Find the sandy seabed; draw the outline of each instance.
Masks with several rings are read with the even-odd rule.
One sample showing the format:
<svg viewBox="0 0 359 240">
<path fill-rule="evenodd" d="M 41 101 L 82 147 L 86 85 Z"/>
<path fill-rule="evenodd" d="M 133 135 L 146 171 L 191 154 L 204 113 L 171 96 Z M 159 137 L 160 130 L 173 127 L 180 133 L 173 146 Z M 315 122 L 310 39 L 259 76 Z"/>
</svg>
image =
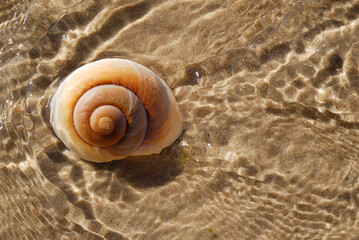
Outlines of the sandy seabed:
<svg viewBox="0 0 359 240">
<path fill-rule="evenodd" d="M 11 0 L 0 3 L 0 239 L 278 239 L 359 239 L 359 47 L 359 4 L 355 1 L 269 1 L 265 0 L 191 1 L 137 1 Z M 56 137 L 49 122 L 49 101 L 64 78 L 78 67 L 96 60 L 111 57 L 130 59 L 149 67 L 162 76 L 174 93 L 184 119 L 184 131 L 177 141 L 157 155 L 134 157 L 103 164 L 90 163 L 82 160 Z"/>
</svg>

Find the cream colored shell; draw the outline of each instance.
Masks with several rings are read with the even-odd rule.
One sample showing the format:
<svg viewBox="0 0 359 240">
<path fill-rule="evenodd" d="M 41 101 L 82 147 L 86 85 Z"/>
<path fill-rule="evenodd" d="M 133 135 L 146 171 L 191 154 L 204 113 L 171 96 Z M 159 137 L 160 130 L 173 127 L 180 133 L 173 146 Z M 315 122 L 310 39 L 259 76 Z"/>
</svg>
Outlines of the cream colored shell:
<svg viewBox="0 0 359 240">
<path fill-rule="evenodd" d="M 183 127 L 181 115 L 174 96 L 170 89 L 158 75 L 149 69 L 132 61 L 120 59 L 103 59 L 83 66 L 71 73 L 62 83 L 53 97 L 50 104 L 50 121 L 56 134 L 69 149 L 78 153 L 81 158 L 95 162 L 106 162 L 117 159 L 121 159 L 131 155 L 146 155 L 158 153 L 177 139 L 181 132 Z"/>
</svg>

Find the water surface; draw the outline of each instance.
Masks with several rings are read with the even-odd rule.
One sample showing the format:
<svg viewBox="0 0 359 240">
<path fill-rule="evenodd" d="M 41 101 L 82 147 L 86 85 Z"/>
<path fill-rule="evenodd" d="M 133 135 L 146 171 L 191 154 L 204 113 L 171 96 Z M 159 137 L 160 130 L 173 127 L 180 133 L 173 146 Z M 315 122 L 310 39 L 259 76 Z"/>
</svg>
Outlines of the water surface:
<svg viewBox="0 0 359 240">
<path fill-rule="evenodd" d="M 358 161 L 359 139 L 359 75 L 358 71 L 359 5 L 353 1 L 258 1 L 181 1 L 125 1 L 78 1 L 74 0 L 24 1 L 13 0 L 0 3 L 0 239 L 359 239 L 359 166 Z M 108 56 L 129 59 L 149 67 L 163 77 L 175 94 L 184 118 L 184 132 L 177 141 L 158 155 L 129 158 L 104 164 L 95 164 L 84 161 L 67 149 L 55 135 L 49 122 L 49 101 L 63 79 L 77 67 Z"/>
</svg>

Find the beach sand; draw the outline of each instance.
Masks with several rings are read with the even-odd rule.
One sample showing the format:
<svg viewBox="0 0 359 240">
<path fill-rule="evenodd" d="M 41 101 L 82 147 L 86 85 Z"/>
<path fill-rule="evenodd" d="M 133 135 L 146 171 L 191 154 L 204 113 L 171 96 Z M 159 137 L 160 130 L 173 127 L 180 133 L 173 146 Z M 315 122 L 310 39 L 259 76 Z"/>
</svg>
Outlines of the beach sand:
<svg viewBox="0 0 359 240">
<path fill-rule="evenodd" d="M 120 1 L 30 0 L 24 1 L 12 0 L 0 3 L 0 239 L 277 239 L 359 239 L 359 233 L 359 47 L 359 5 L 351 1 L 290 1 L 180 0 L 176 1 L 126 0 Z M 124 58 L 143 64 L 162 77 L 173 91 L 184 119 L 184 130 L 177 141 L 157 155 L 132 157 L 108 163 L 90 163 L 81 159 L 57 138 L 49 121 L 49 103 L 55 91 L 67 75 L 82 65 L 102 58 Z"/>
</svg>

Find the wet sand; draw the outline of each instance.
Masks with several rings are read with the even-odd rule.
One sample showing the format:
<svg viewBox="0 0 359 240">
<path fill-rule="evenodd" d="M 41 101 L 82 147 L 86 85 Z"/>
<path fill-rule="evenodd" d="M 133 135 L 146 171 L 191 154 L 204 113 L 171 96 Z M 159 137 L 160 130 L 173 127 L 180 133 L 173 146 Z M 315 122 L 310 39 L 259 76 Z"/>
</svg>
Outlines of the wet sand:
<svg viewBox="0 0 359 240">
<path fill-rule="evenodd" d="M 14 0 L 0 4 L 0 226 L 0 239 L 359 239 L 359 74 L 358 70 L 359 6 L 352 1 L 142 1 L 79 1 L 63 0 L 22 2 Z M 86 63 L 109 57 L 129 59 L 149 67 L 161 76 L 174 92 L 184 119 L 184 131 L 178 140 L 159 154 L 99 164 L 83 161 L 57 138 L 49 122 L 49 103 L 58 86 L 69 73 Z"/>
</svg>

